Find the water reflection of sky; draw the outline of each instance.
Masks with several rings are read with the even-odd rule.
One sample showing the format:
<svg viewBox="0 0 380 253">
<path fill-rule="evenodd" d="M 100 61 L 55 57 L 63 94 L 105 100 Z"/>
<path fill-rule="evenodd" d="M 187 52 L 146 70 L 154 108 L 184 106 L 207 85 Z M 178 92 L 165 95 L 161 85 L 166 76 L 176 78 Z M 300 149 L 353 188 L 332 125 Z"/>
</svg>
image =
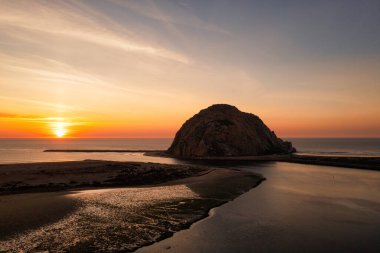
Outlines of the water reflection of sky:
<svg viewBox="0 0 380 253">
<path fill-rule="evenodd" d="M 349 252 L 380 252 L 380 243 L 378 239 L 380 232 L 380 172 L 365 170 L 275 162 L 238 165 L 234 168 L 262 174 L 267 180 L 263 182 L 256 188 L 215 210 L 214 215 L 193 225 L 191 229 L 179 232 L 172 237 L 156 244 L 139 250 L 138 253 L 165 252 L 185 252 L 190 253 L 201 252 L 216 253 L 239 252 Z"/>
<path fill-rule="evenodd" d="M 44 152 L 40 150 L 32 150 L 28 151 L 22 152 L 17 151 L 13 152 L 8 152 L 5 154 L 0 154 L 0 163 L 13 163 L 44 162 L 50 162 L 73 161 L 79 161 L 88 159 L 97 160 L 122 161 L 145 162 L 151 162 L 173 164 L 177 164 L 181 162 L 177 160 L 169 158 L 157 157 L 146 156 L 142 153 L 120 153 L 98 152 L 85 153 L 67 152 Z"/>
</svg>

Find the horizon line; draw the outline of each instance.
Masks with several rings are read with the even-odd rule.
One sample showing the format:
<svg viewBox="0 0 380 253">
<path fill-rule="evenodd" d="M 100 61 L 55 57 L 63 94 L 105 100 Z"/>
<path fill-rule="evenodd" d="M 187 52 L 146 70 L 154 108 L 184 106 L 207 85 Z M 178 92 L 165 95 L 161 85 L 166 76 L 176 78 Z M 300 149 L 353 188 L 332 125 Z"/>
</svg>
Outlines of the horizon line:
<svg viewBox="0 0 380 253">
<path fill-rule="evenodd" d="M 58 140 L 71 139 L 173 139 L 176 137 L 65 137 L 61 138 L 53 137 L 0 137 L 0 139 L 54 139 Z M 290 137 L 279 137 L 277 138 L 284 139 L 335 139 L 380 139 L 380 136 L 364 137 L 347 136 L 345 137 L 316 137 L 310 136 L 294 137 L 288 136 Z"/>
</svg>

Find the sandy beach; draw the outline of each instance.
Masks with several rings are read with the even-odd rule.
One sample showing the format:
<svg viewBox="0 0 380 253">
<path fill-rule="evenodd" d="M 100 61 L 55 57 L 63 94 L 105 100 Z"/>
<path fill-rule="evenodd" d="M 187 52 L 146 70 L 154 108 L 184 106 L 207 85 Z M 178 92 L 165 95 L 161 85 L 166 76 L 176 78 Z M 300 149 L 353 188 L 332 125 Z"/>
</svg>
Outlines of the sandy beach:
<svg viewBox="0 0 380 253">
<path fill-rule="evenodd" d="M 195 176 L 207 173 L 208 169 L 193 166 L 181 165 L 169 165 L 154 163 L 127 162 L 103 161 L 87 160 L 86 161 L 66 162 L 29 163 L 25 164 L 4 164 L 0 165 L 0 194 L 18 193 L 25 192 L 34 192 L 55 191 L 76 188 L 101 187 L 107 187 L 126 186 L 155 184 L 191 176 Z"/>
<path fill-rule="evenodd" d="M 48 250 L 52 252 L 68 251 L 73 252 L 99 251 L 128 252 L 170 236 L 175 232 L 190 226 L 194 222 L 207 216 L 210 209 L 226 203 L 259 184 L 264 179 L 260 175 L 236 170 L 204 168 L 184 165 L 169 165 L 142 163 L 125 163 L 98 161 L 85 161 L 79 162 L 0 165 L 2 194 L 0 198 L 0 221 L 2 225 L 0 231 L 0 251 L 12 252 Z M 18 184 L 9 184 L 17 179 Z M 137 174 L 140 180 L 133 180 Z M 71 181 L 79 182 L 71 185 Z"/>
</svg>

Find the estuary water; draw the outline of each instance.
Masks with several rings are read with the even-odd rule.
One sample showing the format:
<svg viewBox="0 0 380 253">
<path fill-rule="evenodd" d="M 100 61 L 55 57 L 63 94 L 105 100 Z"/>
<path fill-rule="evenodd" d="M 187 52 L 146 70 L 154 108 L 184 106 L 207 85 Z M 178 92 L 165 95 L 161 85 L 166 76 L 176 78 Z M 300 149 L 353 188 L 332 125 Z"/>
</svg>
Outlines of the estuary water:
<svg viewBox="0 0 380 253">
<path fill-rule="evenodd" d="M 211 211 L 211 216 L 195 224 L 189 229 L 178 232 L 172 237 L 137 251 L 139 253 L 169 253 L 173 252 L 196 253 L 241 253 L 250 252 L 265 253 L 306 252 L 317 253 L 321 252 L 332 253 L 340 252 L 353 253 L 360 252 L 375 253 L 380 252 L 380 172 L 376 171 L 276 162 L 250 163 L 232 166 L 228 167 L 262 174 L 267 179 L 257 187 L 239 197 L 233 201 Z"/>
<path fill-rule="evenodd" d="M 173 140 L 169 138 L 163 139 L 75 139 L 17 139 L 5 138 L 0 140 L 0 163 L 52 162 L 53 161 L 70 161 L 90 159 L 96 159 L 120 161 L 162 162 L 171 163 L 178 163 L 173 159 L 160 159 L 143 156 L 142 153 L 48 153 L 43 151 L 47 149 L 103 149 L 118 150 L 122 149 L 141 150 L 166 150 L 170 145 Z M 363 156 L 380 156 L 380 139 L 322 139 L 302 138 L 294 139 L 286 139 L 292 141 L 293 145 L 297 148 L 297 152 L 301 154 L 322 155 Z"/>
</svg>

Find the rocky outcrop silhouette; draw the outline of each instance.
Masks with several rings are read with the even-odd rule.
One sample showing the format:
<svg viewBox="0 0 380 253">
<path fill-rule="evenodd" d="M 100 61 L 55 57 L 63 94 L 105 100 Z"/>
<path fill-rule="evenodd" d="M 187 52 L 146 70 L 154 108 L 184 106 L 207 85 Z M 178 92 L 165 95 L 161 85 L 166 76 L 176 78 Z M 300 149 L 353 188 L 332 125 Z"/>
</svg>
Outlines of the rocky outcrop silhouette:
<svg viewBox="0 0 380 253">
<path fill-rule="evenodd" d="M 202 110 L 184 123 L 177 133 L 173 142 L 167 151 L 171 156 L 186 158 L 217 157 L 250 156 L 281 154 L 286 154 L 296 152 L 291 143 L 282 140 L 276 136 L 274 132 L 269 129 L 258 116 L 248 113 L 242 112 L 233 106 L 225 104 L 216 104 Z"/>
</svg>

